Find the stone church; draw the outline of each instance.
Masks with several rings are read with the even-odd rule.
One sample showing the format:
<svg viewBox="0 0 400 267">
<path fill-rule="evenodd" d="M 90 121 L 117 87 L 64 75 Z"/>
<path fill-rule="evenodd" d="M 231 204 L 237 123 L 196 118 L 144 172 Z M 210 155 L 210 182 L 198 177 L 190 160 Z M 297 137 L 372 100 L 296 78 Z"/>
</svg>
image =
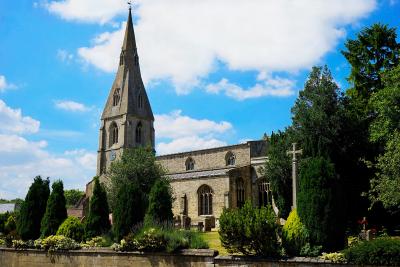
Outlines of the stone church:
<svg viewBox="0 0 400 267">
<path fill-rule="evenodd" d="M 254 205 L 264 205 L 271 200 L 269 185 L 263 178 L 260 170 L 266 159 L 267 144 L 265 140 L 258 140 L 240 144 L 166 155 L 157 156 L 157 162 L 163 166 L 168 172 L 167 176 L 170 180 L 174 195 L 173 212 L 177 223 L 183 225 L 202 225 L 208 230 L 214 227 L 218 227 L 218 220 L 224 207 L 241 207 L 246 200 L 251 200 Z M 99 135 L 99 144 L 97 164 L 97 175 L 101 177 L 113 161 L 120 157 L 124 149 L 147 145 L 155 146 L 154 116 L 141 76 L 138 53 L 132 20 L 131 10 L 130 9 L 120 56 L 118 69 L 101 117 L 101 125 Z M 87 183 L 86 196 L 91 196 L 91 183 Z"/>
</svg>

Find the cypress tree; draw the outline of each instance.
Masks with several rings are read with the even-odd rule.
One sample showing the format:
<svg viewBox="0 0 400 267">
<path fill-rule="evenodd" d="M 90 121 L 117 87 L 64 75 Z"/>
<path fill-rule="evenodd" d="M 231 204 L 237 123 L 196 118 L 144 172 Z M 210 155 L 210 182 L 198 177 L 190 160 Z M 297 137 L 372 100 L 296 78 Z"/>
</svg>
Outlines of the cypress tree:
<svg viewBox="0 0 400 267">
<path fill-rule="evenodd" d="M 136 182 L 129 182 L 121 186 L 118 192 L 118 198 L 116 198 L 115 206 L 113 212 L 113 231 L 115 239 L 118 241 L 124 236 L 130 232 L 134 226 L 143 221 L 145 211 L 146 203 L 146 199 L 140 188 Z"/>
<path fill-rule="evenodd" d="M 61 180 L 54 182 L 52 186 L 52 191 L 49 198 L 47 202 L 46 211 L 44 216 L 41 222 L 41 237 L 45 237 L 56 234 L 59 227 L 62 223 L 67 217 L 66 202 L 64 195 L 63 184 Z"/>
<path fill-rule="evenodd" d="M 169 181 L 166 179 L 160 179 L 155 182 L 152 188 L 149 195 L 149 202 L 148 209 L 146 214 L 145 221 L 147 223 L 157 222 L 161 223 L 166 222 L 171 222 L 173 218 L 172 207 L 172 190 Z"/>
<path fill-rule="evenodd" d="M 24 201 L 21 206 L 20 212 L 17 223 L 17 232 L 20 237 L 24 240 L 35 239 L 39 238 L 40 234 L 40 229 L 41 221 L 46 209 L 46 204 L 50 193 L 49 184 L 49 179 L 42 179 L 41 176 L 35 176 L 34 181 L 30 187 Z"/>
<path fill-rule="evenodd" d="M 98 177 L 95 177 L 95 182 L 93 190 L 93 194 L 90 199 L 89 208 L 89 213 L 85 223 L 85 232 L 86 238 L 94 237 L 95 236 L 99 236 L 106 233 L 110 230 L 111 225 L 109 219 L 109 209 L 107 199 L 107 194 L 104 188 L 100 183 Z"/>
</svg>

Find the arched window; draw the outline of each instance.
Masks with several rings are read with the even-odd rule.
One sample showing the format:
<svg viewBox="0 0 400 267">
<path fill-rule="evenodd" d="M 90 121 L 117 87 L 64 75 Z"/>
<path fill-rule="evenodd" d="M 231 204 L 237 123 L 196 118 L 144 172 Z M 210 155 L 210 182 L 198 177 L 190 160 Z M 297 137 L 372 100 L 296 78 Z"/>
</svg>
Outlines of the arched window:
<svg viewBox="0 0 400 267">
<path fill-rule="evenodd" d="M 136 143 L 140 144 L 141 142 L 142 144 L 142 124 L 140 121 L 137 125 L 135 133 L 136 135 Z"/>
<path fill-rule="evenodd" d="M 194 170 L 194 166 L 195 164 L 194 160 L 190 157 L 188 158 L 187 159 L 185 163 L 186 167 L 186 170 Z"/>
<path fill-rule="evenodd" d="M 271 203 L 271 199 L 270 201 L 271 196 L 270 183 L 265 179 L 261 179 L 258 184 L 259 205 L 260 207 L 262 206 L 266 206 Z"/>
<path fill-rule="evenodd" d="M 138 106 L 139 108 L 143 108 L 143 101 L 142 94 L 139 94 L 138 97 Z"/>
<path fill-rule="evenodd" d="M 238 178 L 236 182 L 236 187 L 237 203 L 237 207 L 239 207 L 239 208 L 243 206 L 245 201 L 245 193 L 244 182 L 242 178 Z"/>
<path fill-rule="evenodd" d="M 235 165 L 235 156 L 232 152 L 228 152 L 225 157 L 226 163 L 227 166 L 231 166 Z"/>
<path fill-rule="evenodd" d="M 207 185 L 202 185 L 198 190 L 198 199 L 199 205 L 198 203 L 199 211 L 199 215 L 211 215 L 213 211 L 212 210 L 212 198 L 213 192 L 211 188 Z"/>
<path fill-rule="evenodd" d="M 117 88 L 114 93 L 113 98 L 113 106 L 117 106 L 119 104 L 120 98 L 120 90 L 121 89 Z"/>
<path fill-rule="evenodd" d="M 118 127 L 116 123 L 114 122 L 113 122 L 110 127 L 110 146 L 112 146 L 114 144 L 118 143 Z"/>
</svg>

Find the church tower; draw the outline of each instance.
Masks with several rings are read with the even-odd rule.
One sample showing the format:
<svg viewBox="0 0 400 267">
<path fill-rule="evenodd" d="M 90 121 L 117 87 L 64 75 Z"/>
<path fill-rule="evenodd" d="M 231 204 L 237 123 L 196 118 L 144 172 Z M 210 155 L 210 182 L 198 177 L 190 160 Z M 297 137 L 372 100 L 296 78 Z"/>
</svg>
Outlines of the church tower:
<svg viewBox="0 0 400 267">
<path fill-rule="evenodd" d="M 120 56 L 118 69 L 105 106 L 101 118 L 101 124 L 99 136 L 99 144 L 97 164 L 97 175 L 100 176 L 105 173 L 106 169 L 110 166 L 111 162 L 120 157 L 124 149 L 150 145 L 154 149 L 154 117 L 152 111 L 141 76 L 138 56 L 132 19 L 131 8 L 129 8 L 129 14 L 126 26 L 125 34 Z"/>
</svg>

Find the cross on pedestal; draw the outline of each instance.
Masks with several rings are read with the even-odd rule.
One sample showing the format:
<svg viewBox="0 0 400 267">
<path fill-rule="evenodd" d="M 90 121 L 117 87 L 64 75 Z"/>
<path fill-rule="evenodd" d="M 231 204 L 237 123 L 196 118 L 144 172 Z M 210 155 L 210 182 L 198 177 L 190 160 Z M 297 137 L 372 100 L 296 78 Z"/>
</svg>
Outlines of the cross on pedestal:
<svg viewBox="0 0 400 267">
<path fill-rule="evenodd" d="M 292 155 L 292 200 L 292 209 L 298 208 L 297 207 L 297 193 L 298 189 L 297 174 L 297 164 L 298 160 L 296 156 L 297 155 L 301 155 L 302 153 L 302 149 L 298 150 L 296 150 L 296 143 L 292 143 L 292 150 L 287 151 L 287 155 Z"/>
</svg>

